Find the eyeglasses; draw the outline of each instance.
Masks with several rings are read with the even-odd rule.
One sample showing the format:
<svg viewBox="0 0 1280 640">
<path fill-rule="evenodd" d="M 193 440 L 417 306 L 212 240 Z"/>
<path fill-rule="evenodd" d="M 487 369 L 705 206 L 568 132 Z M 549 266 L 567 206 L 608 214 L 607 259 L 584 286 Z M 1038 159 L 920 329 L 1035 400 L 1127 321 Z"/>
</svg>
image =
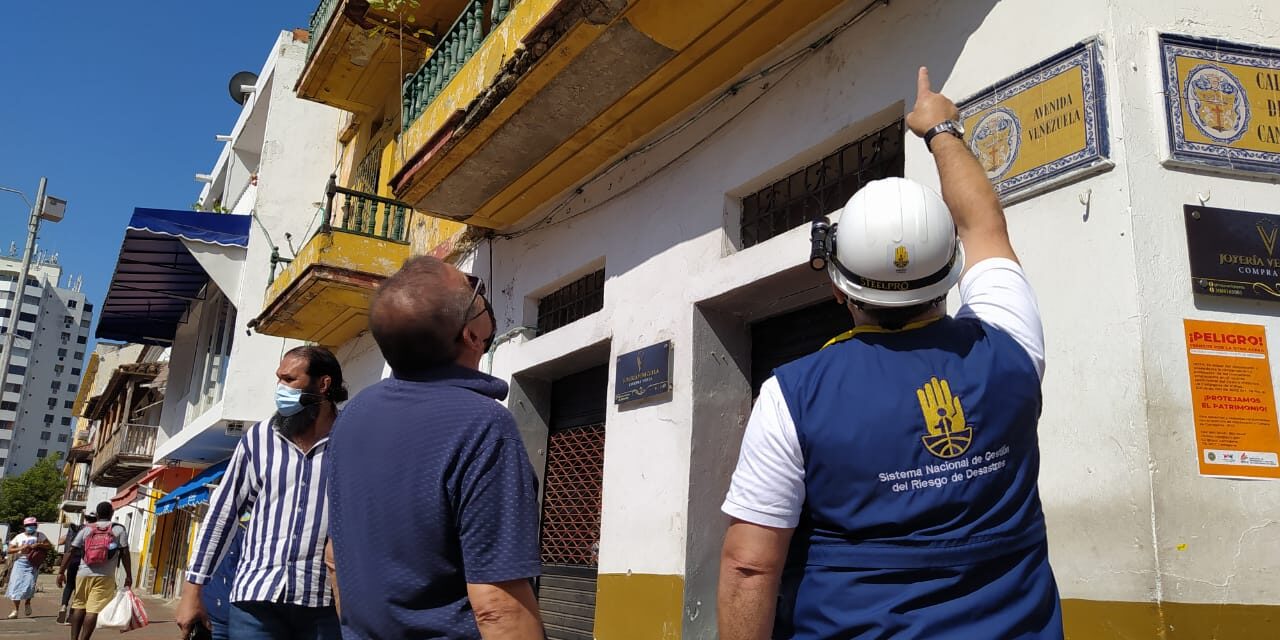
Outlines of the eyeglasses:
<svg viewBox="0 0 1280 640">
<path fill-rule="evenodd" d="M 493 312 L 492 307 L 486 296 L 486 287 L 484 283 L 479 277 L 468 274 L 466 278 L 473 289 L 473 294 L 465 308 L 465 319 L 459 333 L 473 320 L 483 314 L 488 314 L 492 327 L 491 335 L 485 340 L 484 346 L 486 353 L 490 350 L 496 336 L 496 318 Z M 483 309 L 471 315 L 470 311 L 477 297 L 481 298 L 484 302 Z"/>
<path fill-rule="evenodd" d="M 467 273 L 466 277 L 469 284 L 473 289 L 473 294 L 465 308 L 464 314 L 467 314 L 464 321 L 464 325 L 479 316 L 484 310 L 474 315 L 470 315 L 470 311 L 477 297 L 486 295 L 486 287 L 483 281 L 478 277 Z M 486 308 L 488 304 L 486 300 Z"/>
</svg>

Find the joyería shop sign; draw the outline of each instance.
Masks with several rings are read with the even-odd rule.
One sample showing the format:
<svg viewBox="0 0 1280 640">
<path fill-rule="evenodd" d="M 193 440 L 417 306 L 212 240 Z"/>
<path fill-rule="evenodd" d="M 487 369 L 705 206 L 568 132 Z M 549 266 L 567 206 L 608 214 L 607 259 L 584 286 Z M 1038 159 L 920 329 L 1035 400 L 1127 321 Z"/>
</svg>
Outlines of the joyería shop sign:
<svg viewBox="0 0 1280 640">
<path fill-rule="evenodd" d="M 1222 296 L 1280 301 L 1280 234 L 1280 215 L 1185 205 L 1184 214 L 1193 288 L 1195 293 Z"/>
</svg>

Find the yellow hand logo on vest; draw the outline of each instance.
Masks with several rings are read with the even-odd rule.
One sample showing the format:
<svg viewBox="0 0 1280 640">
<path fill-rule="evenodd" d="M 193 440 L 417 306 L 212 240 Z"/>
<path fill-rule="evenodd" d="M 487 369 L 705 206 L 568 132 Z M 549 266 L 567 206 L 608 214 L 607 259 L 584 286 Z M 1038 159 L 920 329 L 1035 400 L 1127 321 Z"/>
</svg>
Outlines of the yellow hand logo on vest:
<svg viewBox="0 0 1280 640">
<path fill-rule="evenodd" d="M 966 425 L 961 399 L 957 396 L 953 396 L 948 381 L 933 377 L 916 391 L 924 420 L 927 434 L 922 437 L 922 441 L 927 450 L 935 456 L 948 459 L 965 454 L 972 440 L 972 429 Z"/>
</svg>

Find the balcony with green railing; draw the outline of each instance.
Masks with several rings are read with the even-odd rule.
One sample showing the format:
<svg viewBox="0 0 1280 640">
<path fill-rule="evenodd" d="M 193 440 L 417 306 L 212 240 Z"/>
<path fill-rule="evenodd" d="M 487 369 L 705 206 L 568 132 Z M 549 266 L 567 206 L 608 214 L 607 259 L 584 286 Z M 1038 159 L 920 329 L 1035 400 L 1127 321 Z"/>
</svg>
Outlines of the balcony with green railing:
<svg viewBox="0 0 1280 640">
<path fill-rule="evenodd" d="M 427 107 L 443 90 L 463 66 L 480 48 L 484 40 L 510 12 L 515 0 L 470 0 L 452 26 L 440 39 L 438 44 L 420 68 L 405 81 L 402 92 L 404 97 L 402 128 L 407 130 Z"/>
<path fill-rule="evenodd" d="M 399 109 L 401 84 L 407 69 L 414 69 L 423 57 L 440 39 L 439 34 L 457 18 L 467 0 L 320 0 L 310 18 L 306 62 L 295 89 L 299 97 L 355 113 L 369 116 Z"/>
<path fill-rule="evenodd" d="M 327 185 L 322 221 L 317 231 L 291 259 L 273 256 L 265 309 L 251 324 L 258 333 L 306 340 L 333 347 L 341 345 L 367 328 L 367 313 L 369 298 L 379 282 L 396 271 L 410 254 L 409 233 L 412 209 L 407 203 L 336 185 L 336 176 L 331 176 Z"/>
<path fill-rule="evenodd" d="M 307 58 L 310 59 L 318 43 L 322 37 L 326 26 L 328 25 L 339 3 L 339 0 L 322 0 L 312 15 L 309 24 L 309 37 L 307 54 Z"/>
</svg>

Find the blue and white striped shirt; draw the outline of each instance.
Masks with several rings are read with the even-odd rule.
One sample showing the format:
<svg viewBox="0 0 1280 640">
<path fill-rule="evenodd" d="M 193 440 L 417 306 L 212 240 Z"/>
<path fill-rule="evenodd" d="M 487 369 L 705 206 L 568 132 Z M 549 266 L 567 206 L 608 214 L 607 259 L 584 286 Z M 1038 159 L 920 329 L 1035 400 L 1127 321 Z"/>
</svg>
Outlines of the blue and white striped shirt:
<svg viewBox="0 0 1280 640">
<path fill-rule="evenodd" d="M 323 469 L 328 438 L 321 439 L 306 453 L 266 421 L 254 425 L 237 445 L 221 484 L 211 496 L 209 511 L 199 533 L 186 580 L 204 585 L 229 549 L 239 515 L 248 510 L 251 515 L 230 597 L 232 602 L 251 601 L 286 603 L 311 607 L 329 606 L 332 601 L 322 557 L 328 533 L 327 519 L 326 478 Z"/>
</svg>

